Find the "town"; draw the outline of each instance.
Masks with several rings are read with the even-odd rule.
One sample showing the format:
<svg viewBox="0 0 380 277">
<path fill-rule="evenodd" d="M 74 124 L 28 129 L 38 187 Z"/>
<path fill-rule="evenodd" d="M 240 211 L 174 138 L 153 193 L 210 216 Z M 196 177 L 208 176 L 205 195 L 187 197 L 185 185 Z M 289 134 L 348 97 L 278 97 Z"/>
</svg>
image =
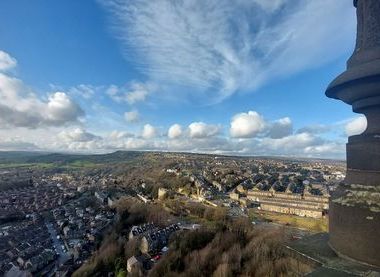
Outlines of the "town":
<svg viewBox="0 0 380 277">
<path fill-rule="evenodd" d="M 0 214 L 1 221 L 0 230 L 0 271 L 2 276 L 13 273 L 24 274 L 60 275 L 70 274 L 87 262 L 100 246 L 102 238 L 112 227 L 120 216 L 116 208 L 119 202 L 127 199 L 146 204 L 160 205 L 170 212 L 172 216 L 168 222 L 155 225 L 147 221 L 140 226 L 131 226 L 125 240 L 139 238 L 139 254 L 128 257 L 127 270 L 150 270 L 168 249 L 169 237 L 179 230 L 194 230 L 200 228 L 203 223 L 186 217 L 192 214 L 192 204 L 207 207 L 219 207 L 227 210 L 228 216 L 235 218 L 243 217 L 252 219 L 252 225 L 270 221 L 270 215 L 281 215 L 312 220 L 325 220 L 328 215 L 328 201 L 330 192 L 343 180 L 345 173 L 344 164 L 340 161 L 268 158 L 261 157 L 251 158 L 192 154 L 150 152 L 137 154 L 128 160 L 118 159 L 113 169 L 99 161 L 91 167 L 67 167 L 59 172 L 33 165 L 1 169 Z"/>
</svg>

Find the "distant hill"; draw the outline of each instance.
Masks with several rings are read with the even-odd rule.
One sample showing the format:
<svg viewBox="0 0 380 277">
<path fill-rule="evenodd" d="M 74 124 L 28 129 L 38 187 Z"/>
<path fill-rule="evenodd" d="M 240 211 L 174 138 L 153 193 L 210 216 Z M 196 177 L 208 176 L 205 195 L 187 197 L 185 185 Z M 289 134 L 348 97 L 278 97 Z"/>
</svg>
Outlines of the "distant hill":
<svg viewBox="0 0 380 277">
<path fill-rule="evenodd" d="M 150 152 L 138 151 L 118 151 L 106 154 L 81 154 L 59 153 L 36 152 L 16 151 L 0 151 L 0 164 L 48 164 L 65 165 L 78 163 L 78 165 L 82 163 L 95 164 L 117 163 L 131 161 L 137 158 L 147 157 L 149 155 L 155 155 L 161 153 L 154 151 Z M 343 161 L 306 158 L 286 157 L 272 157 L 258 156 L 254 157 L 242 156 L 231 156 L 208 154 L 186 153 L 172 153 L 172 154 L 202 157 L 212 156 L 227 159 L 245 159 L 249 158 L 272 159 L 295 161 L 310 161 L 331 162 L 333 163 L 338 162 L 340 163 L 345 161 Z M 171 152 L 161 152 L 168 154 Z"/>
<path fill-rule="evenodd" d="M 37 152 L 17 151 L 0 151 L 0 164 L 13 163 L 27 163 L 28 160 L 34 157 L 38 157 L 39 156 L 49 154 L 45 152 Z"/>
<path fill-rule="evenodd" d="M 70 164 L 76 162 L 85 162 L 97 164 L 108 163 L 114 163 L 121 162 L 132 159 L 142 156 L 145 152 L 129 151 L 118 151 L 113 153 L 105 154 L 73 154 L 55 153 L 33 152 L 11 151 L 0 151 L 0 164 L 13 163 L 17 164 L 40 163 L 54 163 L 63 165 L 64 164 Z"/>
</svg>

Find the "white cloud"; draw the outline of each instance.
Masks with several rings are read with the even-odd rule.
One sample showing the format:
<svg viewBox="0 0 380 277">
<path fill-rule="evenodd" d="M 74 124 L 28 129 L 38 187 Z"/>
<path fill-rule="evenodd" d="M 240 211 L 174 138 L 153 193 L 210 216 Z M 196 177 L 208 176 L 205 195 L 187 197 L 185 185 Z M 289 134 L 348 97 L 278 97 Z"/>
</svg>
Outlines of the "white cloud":
<svg viewBox="0 0 380 277">
<path fill-rule="evenodd" d="M 61 145 L 61 149 L 66 150 L 64 151 L 70 150 L 68 151 L 91 152 L 97 152 L 104 147 L 103 143 L 101 141 L 89 140 L 91 141 L 86 141 L 72 142 L 65 145 Z"/>
<path fill-rule="evenodd" d="M 269 127 L 268 134 L 270 138 L 272 138 L 276 139 L 288 136 L 292 134 L 293 132 L 293 127 L 291 119 L 288 117 L 284 117 L 286 118 L 283 118 L 273 122 Z"/>
<path fill-rule="evenodd" d="M 203 122 L 193 122 L 188 126 L 190 138 L 201 138 L 212 137 L 220 133 L 221 129 L 221 127 L 217 125 L 207 124 Z"/>
<path fill-rule="evenodd" d="M 62 92 L 55 92 L 49 96 L 48 100 L 46 104 L 47 108 L 46 113 L 46 121 L 52 124 L 56 124 L 60 125 L 69 122 L 75 122 L 82 113 L 82 111 L 78 105 L 74 102 L 69 97 L 66 93 Z"/>
<path fill-rule="evenodd" d="M 150 83 L 146 83 L 132 82 L 128 86 L 124 87 L 119 87 L 115 85 L 111 85 L 106 91 L 106 94 L 110 97 L 115 101 L 119 103 L 125 102 L 131 105 L 136 103 L 145 101 L 148 95 L 156 90 L 156 86 Z"/>
<path fill-rule="evenodd" d="M 210 137 L 198 138 L 190 138 L 182 137 L 181 139 L 177 139 L 169 140 L 166 147 L 171 151 L 183 151 L 203 153 L 230 153 L 234 152 L 235 146 L 226 138 L 215 136 Z"/>
<path fill-rule="evenodd" d="M 348 53 L 354 41 L 355 18 L 353 6 L 345 0 L 294 1 L 272 0 L 240 0 L 232 2 L 228 0 L 199 0 L 181 1 L 159 0 L 139 0 L 133 1 L 101 0 L 105 7 L 110 11 L 117 36 L 123 44 L 126 57 L 132 57 L 138 61 L 138 68 L 151 78 L 160 82 L 193 87 L 193 91 L 203 91 L 215 101 L 221 100 L 239 90 L 250 91 L 276 78 L 288 76 L 306 69 L 319 66 Z M 211 95 L 211 91 L 216 91 L 217 95 Z"/>
<path fill-rule="evenodd" d="M 133 139 L 129 139 L 124 142 L 124 149 L 144 150 L 165 150 L 165 143 L 160 142 L 162 141 L 154 140 L 155 141 L 137 138 L 131 138 Z"/>
<path fill-rule="evenodd" d="M 119 90 L 120 90 L 118 86 L 114 85 L 110 85 L 106 91 L 106 94 L 116 101 L 118 102 L 122 100 L 121 98 L 118 98 Z"/>
<path fill-rule="evenodd" d="M 153 126 L 149 124 L 145 124 L 143 128 L 142 135 L 143 138 L 146 139 L 151 139 L 157 136 L 157 129 Z"/>
<path fill-rule="evenodd" d="M 6 71 L 15 67 L 16 67 L 17 63 L 17 60 L 9 55 L 9 54 L 5 52 L 0 50 L 0 71 Z"/>
<path fill-rule="evenodd" d="M 139 112 L 136 110 L 131 110 L 133 111 L 125 112 L 124 117 L 126 121 L 131 123 L 138 122 L 140 117 Z"/>
<path fill-rule="evenodd" d="M 288 116 L 275 121 L 271 122 L 266 121 L 263 116 L 258 113 L 254 111 L 248 111 L 250 112 L 237 114 L 231 119 L 230 128 L 230 134 L 232 138 L 239 138 L 244 139 L 258 137 L 268 137 L 274 139 L 278 139 L 289 136 L 293 134 L 293 125 L 291 120 Z"/>
<path fill-rule="evenodd" d="M 365 130 L 367 127 L 367 121 L 366 117 L 362 116 L 352 120 L 345 125 L 345 131 L 347 136 L 359 135 L 360 134 L 365 131 Z"/>
<path fill-rule="evenodd" d="M 70 123 L 77 122 L 84 113 L 82 109 L 64 92 L 54 92 L 48 95 L 47 99 L 40 97 L 31 89 L 24 84 L 22 80 L 16 78 L 8 74 L 0 72 L 0 128 L 22 127 L 33 128 L 51 126 L 61 126 Z M 14 67 L 18 64 L 15 59 L 4 52 L 0 50 L 0 70 L 4 71 Z"/>
<path fill-rule="evenodd" d="M 180 124 L 174 124 L 168 129 L 167 136 L 161 136 L 157 128 L 149 124 L 144 125 L 140 137 L 125 131 L 113 131 L 109 133 L 99 135 L 86 131 L 83 125 L 81 128 L 67 129 L 68 123 L 77 123 L 84 112 L 65 92 L 58 91 L 44 97 L 39 96 L 19 79 L 0 73 L 0 127 L 9 129 L 0 133 L 0 149 L 34 150 L 32 149 L 89 152 L 107 152 L 117 150 L 145 150 L 182 151 L 227 154 L 250 155 L 291 155 L 295 156 L 340 157 L 344 152 L 344 144 L 337 141 L 328 141 L 317 135 L 318 132 L 305 131 L 308 128 L 301 128 L 297 134 L 293 134 L 292 120 L 286 117 L 271 122 L 265 120 L 263 116 L 254 111 L 237 114 L 231 118 L 230 134 L 232 139 L 222 133 L 222 126 L 215 124 L 207 124 L 203 122 L 193 122 L 184 130 Z M 116 87 L 110 87 L 108 93 L 111 97 L 132 104 L 144 99 L 138 96 L 141 87 L 130 85 L 131 91 Z M 73 94 L 91 98 L 97 88 L 81 85 L 76 90 L 68 90 Z M 134 121 L 139 117 L 136 109 L 125 114 L 126 120 Z M 346 130 L 355 129 L 360 122 L 353 121 L 348 124 Z M 341 130 L 344 125 L 335 123 Z M 153 86 L 148 86 L 148 91 L 152 91 Z M 59 134 L 47 136 L 45 134 Z"/>
<path fill-rule="evenodd" d="M 307 157 L 332 158 L 337 158 L 341 159 L 344 158 L 345 150 L 345 143 L 340 141 L 329 141 L 319 136 L 308 133 L 297 133 L 299 134 L 290 135 L 279 139 L 265 138 L 260 139 L 255 142 L 255 145 L 246 144 L 246 150 L 249 154 L 253 152 L 257 155 L 265 155 Z"/>
<path fill-rule="evenodd" d="M 20 80 L 10 76 L 0 73 L 0 127 L 22 127 L 35 128 L 43 126 L 58 126 L 70 123 L 77 122 L 84 113 L 82 109 L 64 92 L 55 92 L 49 95 L 47 101 L 40 98 Z"/>
<path fill-rule="evenodd" d="M 255 136 L 264 130 L 265 126 L 265 121 L 261 115 L 254 111 L 250 111 L 247 113 L 241 113 L 237 114 L 232 118 L 231 122 L 230 131 L 231 137 L 238 138 L 251 138 Z"/>
<path fill-rule="evenodd" d="M 61 132 L 58 134 L 58 138 L 64 141 L 65 142 L 87 142 L 97 140 L 101 138 L 80 128 L 74 128 L 76 129 L 69 130 L 65 130 Z"/>
<path fill-rule="evenodd" d="M 182 130 L 182 126 L 178 124 L 174 124 L 169 128 L 168 133 L 168 137 L 171 139 L 175 139 L 181 137 L 183 132 Z"/>
</svg>

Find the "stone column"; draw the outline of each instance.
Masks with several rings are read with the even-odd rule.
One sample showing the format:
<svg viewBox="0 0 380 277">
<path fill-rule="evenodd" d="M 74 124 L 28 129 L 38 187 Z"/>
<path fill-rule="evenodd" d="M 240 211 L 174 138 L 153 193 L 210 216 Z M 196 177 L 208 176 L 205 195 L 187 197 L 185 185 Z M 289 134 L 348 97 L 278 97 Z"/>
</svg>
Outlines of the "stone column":
<svg viewBox="0 0 380 277">
<path fill-rule="evenodd" d="M 357 10 L 357 37 L 355 51 L 347 63 L 347 70 L 335 79 L 329 86 L 326 92 L 327 97 L 341 100 L 352 106 L 353 112 L 363 114 L 367 117 L 368 127 L 363 134 L 349 137 L 347 145 L 347 175 L 345 181 L 333 194 L 330 201 L 329 228 L 329 244 L 337 254 L 368 264 L 380 267 L 380 0 L 355 0 L 354 5 Z"/>
</svg>

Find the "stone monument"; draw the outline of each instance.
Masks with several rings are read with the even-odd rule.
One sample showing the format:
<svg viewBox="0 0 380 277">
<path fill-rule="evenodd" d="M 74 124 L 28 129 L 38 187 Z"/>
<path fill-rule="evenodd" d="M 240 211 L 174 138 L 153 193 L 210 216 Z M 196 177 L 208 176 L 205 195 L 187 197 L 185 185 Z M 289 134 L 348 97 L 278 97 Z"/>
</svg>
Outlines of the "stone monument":
<svg viewBox="0 0 380 277">
<path fill-rule="evenodd" d="M 345 181 L 333 194 L 330 201 L 329 228 L 329 245 L 338 255 L 380 268 L 380 0 L 355 0 L 354 5 L 357 11 L 357 34 L 356 47 L 353 54 L 347 62 L 347 70 L 335 79 L 329 86 L 326 93 L 328 97 L 341 100 L 352 106 L 354 112 L 366 115 L 368 125 L 366 131 L 362 134 L 349 137 L 347 145 L 347 173 Z"/>
</svg>

